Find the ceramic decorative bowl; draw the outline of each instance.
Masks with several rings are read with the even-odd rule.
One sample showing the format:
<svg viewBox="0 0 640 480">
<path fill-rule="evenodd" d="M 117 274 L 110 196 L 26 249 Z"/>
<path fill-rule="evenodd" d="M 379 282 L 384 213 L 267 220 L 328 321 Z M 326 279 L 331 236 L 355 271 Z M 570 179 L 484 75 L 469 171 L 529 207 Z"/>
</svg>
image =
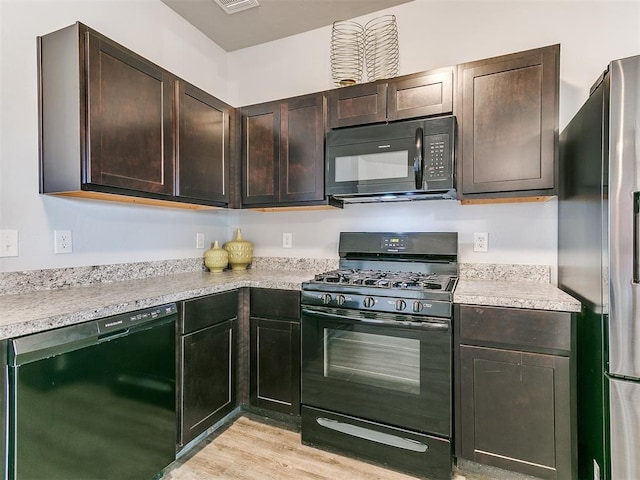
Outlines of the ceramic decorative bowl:
<svg viewBox="0 0 640 480">
<path fill-rule="evenodd" d="M 224 243 L 223 248 L 229 253 L 229 263 L 232 270 L 246 270 L 247 267 L 251 262 L 253 258 L 253 244 L 250 242 L 243 239 L 239 227 L 236 231 L 236 236 L 234 240 Z"/>
<path fill-rule="evenodd" d="M 204 262 L 206 267 L 213 273 L 219 273 L 223 271 L 227 266 L 229 262 L 229 255 L 228 251 L 224 249 L 219 247 L 217 239 L 212 245 L 211 249 L 207 250 L 204 254 Z"/>
</svg>

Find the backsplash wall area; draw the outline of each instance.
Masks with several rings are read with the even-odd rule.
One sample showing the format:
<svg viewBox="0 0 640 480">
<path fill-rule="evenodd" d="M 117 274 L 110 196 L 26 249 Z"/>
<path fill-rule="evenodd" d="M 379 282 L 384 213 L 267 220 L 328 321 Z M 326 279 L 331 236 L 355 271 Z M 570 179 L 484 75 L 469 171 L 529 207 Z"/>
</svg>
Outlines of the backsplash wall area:
<svg viewBox="0 0 640 480">
<path fill-rule="evenodd" d="M 0 258 L 0 272 L 202 257 L 204 250 L 195 247 L 195 232 L 205 232 L 205 247 L 215 240 L 230 240 L 237 225 L 242 227 L 244 237 L 254 242 L 256 255 L 323 258 L 337 255 L 338 233 L 343 230 L 451 230 L 459 232 L 461 262 L 556 265 L 557 202 L 463 206 L 454 201 L 348 206 L 343 210 L 273 213 L 242 211 L 196 212 L 45 197 L 38 194 L 38 120 L 36 70 L 36 37 L 79 21 L 83 22 L 224 101 L 237 106 L 332 88 L 328 58 L 331 26 L 227 54 L 159 0 L 76 0 L 70 1 L 0 0 L 0 228 L 19 231 L 19 257 Z M 393 13 L 397 16 L 400 42 L 400 75 L 561 42 L 561 77 L 560 120 L 561 128 L 585 99 L 589 88 L 609 60 L 640 53 L 640 5 L 636 2 L 612 1 L 567 2 L 447 1 L 417 0 L 375 14 Z M 53 232 L 56 228 L 73 231 L 73 254 L 53 254 Z M 473 231 L 489 233 L 489 252 L 483 254 L 472 252 Z M 282 249 L 282 232 L 293 233 L 293 249 Z"/>
<path fill-rule="evenodd" d="M 454 231 L 459 233 L 459 261 L 467 263 L 498 263 L 555 265 L 557 201 L 553 199 L 546 202 L 481 205 L 463 205 L 453 200 L 434 200 L 367 205 L 361 204 L 347 205 L 342 209 L 272 213 L 244 211 L 238 213 L 238 224 L 243 226 L 243 237 L 255 243 L 254 251 L 257 256 L 282 256 L 327 258 L 337 255 L 340 231 Z M 487 253 L 473 252 L 473 232 L 488 232 L 489 248 Z M 283 232 L 292 233 L 292 249 L 282 248 L 282 236 Z"/>
</svg>

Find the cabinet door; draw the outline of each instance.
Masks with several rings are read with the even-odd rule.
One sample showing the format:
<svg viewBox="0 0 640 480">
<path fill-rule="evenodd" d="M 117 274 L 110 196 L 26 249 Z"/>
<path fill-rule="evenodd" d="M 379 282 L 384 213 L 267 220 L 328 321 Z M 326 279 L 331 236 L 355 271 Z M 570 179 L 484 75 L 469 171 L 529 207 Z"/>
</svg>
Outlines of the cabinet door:
<svg viewBox="0 0 640 480">
<path fill-rule="evenodd" d="M 250 399 L 251 405 L 293 415 L 300 415 L 300 350 L 299 323 L 251 317 L 251 352 Z"/>
<path fill-rule="evenodd" d="M 280 125 L 281 117 L 279 101 L 247 108 L 243 111 L 242 174 L 242 205 L 261 204 L 276 204 L 279 199 L 279 189 Z"/>
<path fill-rule="evenodd" d="M 388 98 L 387 117 L 389 121 L 449 113 L 453 112 L 453 69 L 449 69 L 439 72 L 429 72 L 401 77 L 401 79 L 389 81 L 387 94 Z"/>
<path fill-rule="evenodd" d="M 460 434 L 457 440 L 457 456 L 478 462 L 547 479 L 571 479 L 570 376 L 569 358 L 556 356 L 460 345 Z"/>
<path fill-rule="evenodd" d="M 87 100 L 88 117 L 87 124 L 87 155 L 82 169 L 83 183 L 169 195 L 173 194 L 174 180 L 174 130 L 173 126 L 174 80 L 168 73 L 140 57 L 90 33 L 86 33 L 88 53 L 86 69 L 88 69 Z"/>
<path fill-rule="evenodd" d="M 459 100 L 460 162 L 458 191 L 464 195 L 509 192 L 509 196 L 554 195 L 557 163 L 558 137 L 559 44 L 550 47 L 459 65 L 458 77 L 460 82 Z"/>
<path fill-rule="evenodd" d="M 227 203 L 228 197 L 229 115 L 230 107 L 212 96 L 185 82 L 180 81 L 177 115 L 178 119 L 177 174 L 176 196 L 205 201 L 223 205 Z"/>
<path fill-rule="evenodd" d="M 235 406 L 234 379 L 234 363 L 233 346 L 235 339 L 236 320 L 230 320 L 195 332 L 182 337 L 182 349 L 181 422 L 181 445 L 184 445 L 206 430 L 232 410 Z"/>
<path fill-rule="evenodd" d="M 328 93 L 328 105 L 329 127 L 333 128 L 379 122 L 385 121 L 387 114 L 387 83 L 368 83 L 330 90 Z"/>
<path fill-rule="evenodd" d="M 284 102 L 281 107 L 280 179 L 280 203 L 319 200 L 324 200 L 324 94 L 319 94 L 294 99 Z"/>
</svg>

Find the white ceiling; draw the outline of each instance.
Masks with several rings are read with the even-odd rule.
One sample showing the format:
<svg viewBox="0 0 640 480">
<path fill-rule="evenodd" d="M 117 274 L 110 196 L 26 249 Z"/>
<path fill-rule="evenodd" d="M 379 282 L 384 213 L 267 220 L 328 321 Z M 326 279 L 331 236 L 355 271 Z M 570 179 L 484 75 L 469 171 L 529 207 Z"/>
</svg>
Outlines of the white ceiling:
<svg viewBox="0 0 640 480">
<path fill-rule="evenodd" d="M 229 15 L 213 0 L 161 0 L 167 5 L 183 17 L 228 52 L 278 39 L 329 25 L 338 20 L 346 20 L 408 2 L 413 0 L 258 0 L 260 6 Z"/>
</svg>

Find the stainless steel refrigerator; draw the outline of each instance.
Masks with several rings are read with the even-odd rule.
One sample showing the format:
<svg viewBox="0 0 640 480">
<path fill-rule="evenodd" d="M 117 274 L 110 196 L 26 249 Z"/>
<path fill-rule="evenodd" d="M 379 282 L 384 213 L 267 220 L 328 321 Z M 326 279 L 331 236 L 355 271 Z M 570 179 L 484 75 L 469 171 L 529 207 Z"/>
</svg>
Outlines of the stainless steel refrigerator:
<svg viewBox="0 0 640 480">
<path fill-rule="evenodd" d="M 611 62 L 592 88 L 588 99 L 560 136 L 560 178 L 558 211 L 559 225 L 558 277 L 560 287 L 581 300 L 584 306 L 576 327 L 579 479 L 640 480 L 640 55 Z"/>
</svg>

